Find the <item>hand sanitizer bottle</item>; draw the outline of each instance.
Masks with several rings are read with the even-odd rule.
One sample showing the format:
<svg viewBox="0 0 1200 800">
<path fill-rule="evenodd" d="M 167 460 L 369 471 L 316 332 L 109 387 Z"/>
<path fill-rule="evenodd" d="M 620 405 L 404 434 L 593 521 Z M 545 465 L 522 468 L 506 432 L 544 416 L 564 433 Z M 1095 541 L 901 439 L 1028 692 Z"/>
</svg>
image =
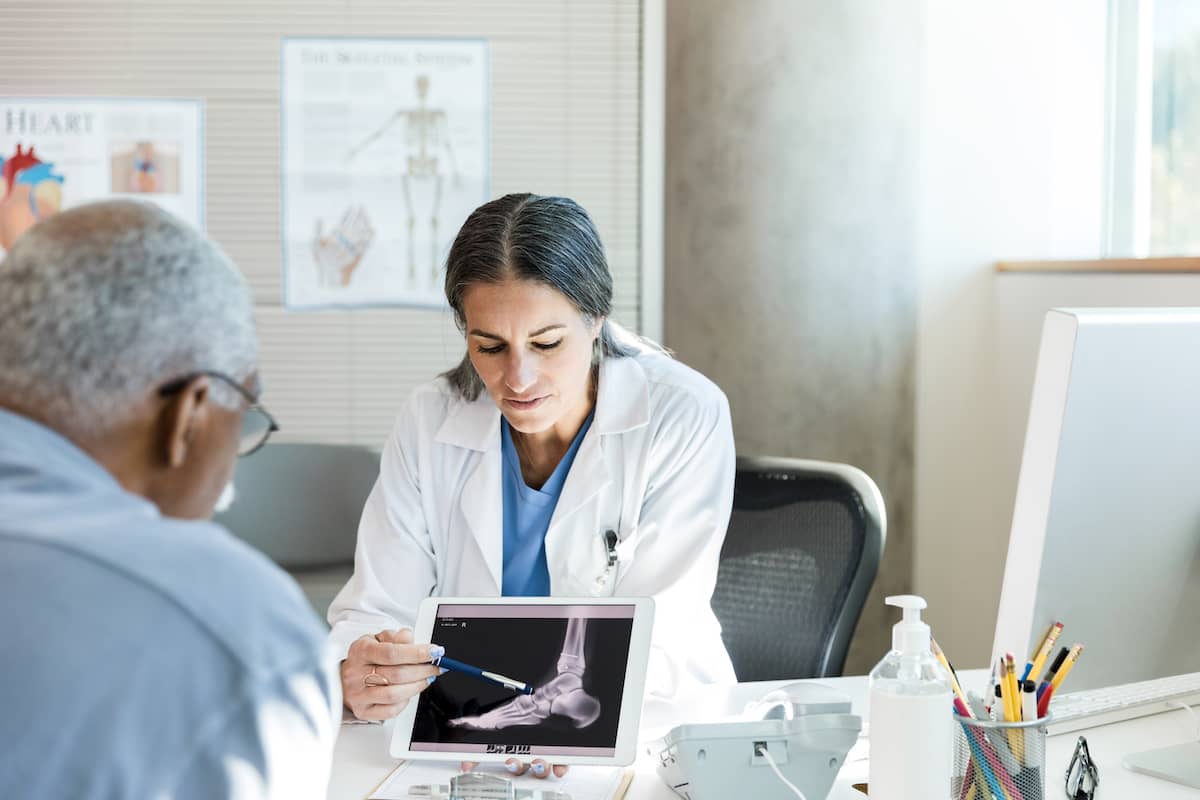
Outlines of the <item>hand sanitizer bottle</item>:
<svg viewBox="0 0 1200 800">
<path fill-rule="evenodd" d="M 943 800 L 952 797 L 951 781 L 953 750 L 953 698 L 950 677 L 932 654 L 930 627 L 921 620 L 921 610 L 926 607 L 925 599 L 912 595 L 886 597 L 886 603 L 903 609 L 903 620 L 893 627 L 893 648 L 870 673 L 869 742 L 869 795 L 872 800 Z"/>
</svg>

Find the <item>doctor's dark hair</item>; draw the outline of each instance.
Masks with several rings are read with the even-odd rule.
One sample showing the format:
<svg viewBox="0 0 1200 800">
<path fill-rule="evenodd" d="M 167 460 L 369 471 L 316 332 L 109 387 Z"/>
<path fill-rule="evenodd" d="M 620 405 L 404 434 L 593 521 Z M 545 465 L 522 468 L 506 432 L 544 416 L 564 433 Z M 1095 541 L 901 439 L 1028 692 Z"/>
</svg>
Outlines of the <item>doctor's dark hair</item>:
<svg viewBox="0 0 1200 800">
<path fill-rule="evenodd" d="M 526 193 L 510 194 L 480 206 L 466 220 L 452 244 L 447 261 L 445 293 L 459 329 L 465 332 L 466 322 L 462 301 L 467 287 L 480 283 L 498 284 L 509 278 L 534 281 L 550 286 L 567 298 L 589 323 L 604 318 L 593 352 L 594 364 L 604 358 L 632 356 L 640 350 L 628 333 L 607 319 L 612 306 L 613 282 L 600 238 L 588 213 L 574 201 L 564 197 L 546 197 Z M 459 364 L 444 375 L 465 400 L 476 400 L 484 387 L 467 353 Z"/>
</svg>

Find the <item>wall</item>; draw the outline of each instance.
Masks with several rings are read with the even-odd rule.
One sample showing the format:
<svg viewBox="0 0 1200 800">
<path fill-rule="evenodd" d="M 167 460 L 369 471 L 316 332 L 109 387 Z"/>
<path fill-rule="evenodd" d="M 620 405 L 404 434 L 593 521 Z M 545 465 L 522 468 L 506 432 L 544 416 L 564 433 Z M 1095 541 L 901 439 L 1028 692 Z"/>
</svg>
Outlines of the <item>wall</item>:
<svg viewBox="0 0 1200 800">
<path fill-rule="evenodd" d="M 914 368 L 918 278 L 915 254 L 919 17 L 904 4 L 763 0 L 735 4 L 716 0 L 668 1 L 667 54 L 665 341 L 682 360 L 713 378 L 729 396 L 739 453 L 846 461 L 864 469 L 882 487 L 889 516 L 889 536 L 882 571 L 851 650 L 847 671 L 865 672 L 886 648 L 892 615 L 883 609 L 881 595 L 911 589 Z"/>
<path fill-rule="evenodd" d="M 1098 257 L 1100 244 L 1102 152 L 1104 142 L 1105 4 L 1079 0 L 1048 4 L 1025 0 L 1001 5 L 928 0 L 924 3 L 918 244 L 921 289 L 917 361 L 914 587 L 930 601 L 929 619 L 941 644 L 959 666 L 983 666 L 990 653 L 1036 349 L 1029 350 L 1030 325 L 1040 330 L 1040 316 L 1062 293 L 1028 294 L 1020 302 L 1028 308 L 1018 340 L 1010 342 L 1011 327 L 997 324 L 996 260 Z M 1005 321 L 1021 318 L 1005 311 Z"/>
<path fill-rule="evenodd" d="M 491 92 L 491 192 L 496 195 L 517 191 L 572 195 L 593 213 L 616 277 L 615 318 L 635 328 L 640 325 L 640 40 L 642 3 L 637 0 L 607 0 L 601 3 L 548 0 L 404 0 L 205 0 L 104 0 L 83 4 L 69 0 L 47 0 L 32 8 L 5 2 L 0 25 L 0 95 L 177 96 L 206 100 L 207 229 L 245 272 L 255 294 L 267 404 L 283 424 L 282 440 L 359 442 L 379 446 L 408 390 L 460 359 L 464 345 L 446 312 L 402 309 L 292 313 L 281 308 L 279 40 L 284 36 L 483 37 L 489 39 Z"/>
<path fill-rule="evenodd" d="M 1015 497 L 1035 368 L 1045 313 L 1052 308 L 1089 307 L 1200 307 L 1200 274 L 1039 274 L 1005 273 L 995 276 L 993 334 L 996 350 L 994 365 L 997 387 L 995 424 L 1000 444 L 996 454 L 997 469 L 1004 479 L 1000 488 L 1010 504 Z"/>
</svg>

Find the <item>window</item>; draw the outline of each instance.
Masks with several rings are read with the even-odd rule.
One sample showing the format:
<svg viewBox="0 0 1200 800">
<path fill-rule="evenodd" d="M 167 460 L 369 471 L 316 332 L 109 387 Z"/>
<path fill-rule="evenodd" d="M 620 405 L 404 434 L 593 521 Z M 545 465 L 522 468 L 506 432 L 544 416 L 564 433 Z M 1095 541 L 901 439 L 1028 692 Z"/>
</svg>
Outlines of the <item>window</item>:
<svg viewBox="0 0 1200 800">
<path fill-rule="evenodd" d="M 1109 50 L 1107 154 L 1106 247 L 1109 256 L 1141 256 L 1200 255 L 1200 3 L 1195 0 L 1111 0 L 1109 7 Z"/>
</svg>

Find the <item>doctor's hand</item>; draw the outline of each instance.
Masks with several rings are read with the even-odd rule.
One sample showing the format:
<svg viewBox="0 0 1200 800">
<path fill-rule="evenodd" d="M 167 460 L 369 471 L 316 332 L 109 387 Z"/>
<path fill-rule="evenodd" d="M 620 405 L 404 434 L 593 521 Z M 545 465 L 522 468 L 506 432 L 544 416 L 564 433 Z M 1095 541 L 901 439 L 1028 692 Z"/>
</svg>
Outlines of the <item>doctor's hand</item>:
<svg viewBox="0 0 1200 800">
<path fill-rule="evenodd" d="M 505 761 L 504 766 L 507 771 L 514 775 L 523 775 L 528 773 L 539 779 L 545 779 L 552 775 L 557 778 L 565 777 L 570 767 L 566 765 L 550 765 L 543 759 L 535 759 L 528 764 L 514 758 L 510 758 Z M 478 762 L 464 762 L 460 762 L 460 767 L 463 772 L 470 772 L 478 766 Z"/>
<path fill-rule="evenodd" d="M 429 687 L 442 671 L 431 663 L 430 644 L 414 644 L 411 629 L 402 629 L 391 631 L 382 631 L 374 636 L 364 635 L 352 643 L 340 669 L 344 705 L 360 720 L 384 720 L 397 716 L 407 705 L 410 699 Z"/>
</svg>

